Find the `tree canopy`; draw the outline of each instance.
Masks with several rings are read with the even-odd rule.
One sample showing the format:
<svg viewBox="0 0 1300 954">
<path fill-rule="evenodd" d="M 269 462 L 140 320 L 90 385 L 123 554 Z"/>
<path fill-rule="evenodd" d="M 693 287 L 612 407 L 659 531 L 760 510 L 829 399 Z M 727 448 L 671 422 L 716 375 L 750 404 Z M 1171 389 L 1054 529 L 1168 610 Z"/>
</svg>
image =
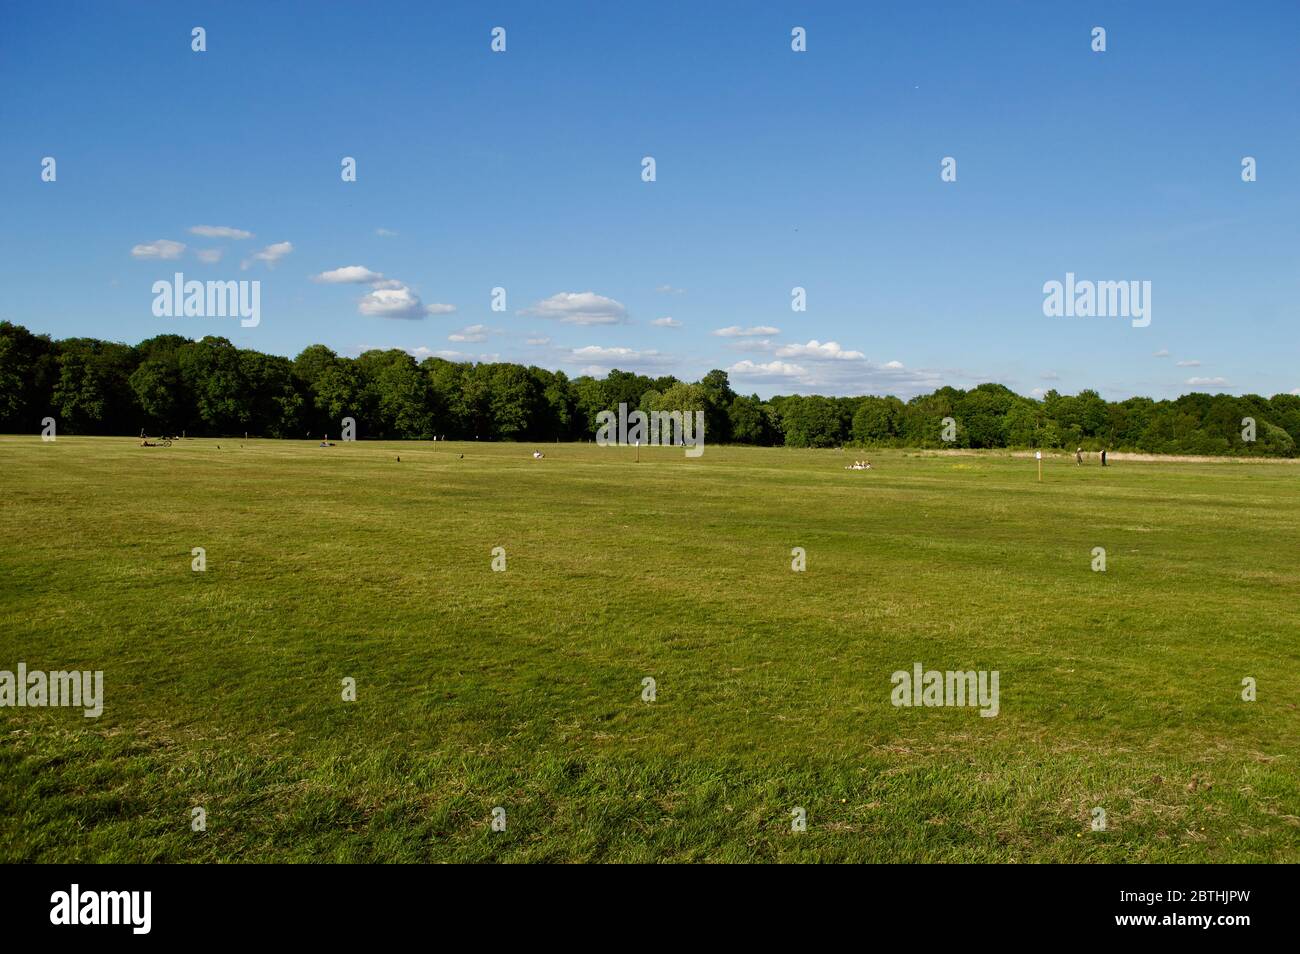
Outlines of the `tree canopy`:
<svg viewBox="0 0 1300 954">
<path fill-rule="evenodd" d="M 370 350 L 353 359 L 313 344 L 293 359 L 238 348 L 221 336 L 195 340 L 164 334 L 132 346 L 88 338 L 52 339 L 0 321 L 0 431 L 38 433 L 43 417 L 54 417 L 62 434 L 186 433 L 202 437 L 247 433 L 269 437 L 300 438 L 341 433 L 343 417 L 354 418 L 359 439 L 592 440 L 598 412 L 626 404 L 630 411 L 704 411 L 706 442 L 821 447 L 844 445 L 914 447 L 1060 447 L 1222 455 L 1295 456 L 1300 434 L 1300 395 L 1273 396 L 1191 393 L 1171 401 L 1137 397 L 1110 403 L 1092 389 L 1068 396 L 1050 390 L 1040 402 L 990 382 L 965 391 L 947 386 L 907 401 L 891 396 L 840 397 L 784 395 L 765 400 L 733 391 L 726 371 L 712 370 L 695 383 L 615 369 L 602 379 L 510 363 L 458 363 L 431 356 L 420 362 L 403 350 Z M 1254 441 L 1243 439 L 1243 420 L 1254 420 Z M 947 417 L 955 424 L 955 440 L 942 440 Z"/>
</svg>

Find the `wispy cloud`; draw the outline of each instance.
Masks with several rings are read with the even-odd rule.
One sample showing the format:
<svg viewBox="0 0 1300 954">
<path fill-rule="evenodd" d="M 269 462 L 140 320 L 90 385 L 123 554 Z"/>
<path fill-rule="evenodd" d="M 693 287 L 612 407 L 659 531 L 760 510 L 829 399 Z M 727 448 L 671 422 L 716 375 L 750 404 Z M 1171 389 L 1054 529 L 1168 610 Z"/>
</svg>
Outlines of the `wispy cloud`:
<svg viewBox="0 0 1300 954">
<path fill-rule="evenodd" d="M 205 264 L 215 264 L 221 260 L 224 250 L 220 248 L 212 249 L 196 249 L 195 254 L 199 261 Z"/>
<path fill-rule="evenodd" d="M 655 319 L 650 322 L 651 326 L 667 328 L 678 328 L 682 327 L 682 323 L 678 321 L 674 318 L 669 316 L 659 318 Z"/>
<path fill-rule="evenodd" d="M 485 341 L 493 331 L 488 326 L 477 324 L 463 328 L 447 336 L 449 341 L 460 343 L 475 343 Z"/>
<path fill-rule="evenodd" d="M 713 331 L 714 336 L 727 337 L 759 337 L 780 334 L 780 329 L 772 326 L 756 326 L 745 328 L 738 326 L 730 326 Z"/>
<path fill-rule="evenodd" d="M 1175 363 L 1175 367 L 1200 367 L 1202 362 L 1198 360 L 1193 359 L 1191 360 L 1180 360 Z"/>
<path fill-rule="evenodd" d="M 429 357 L 435 357 L 459 363 L 484 362 L 496 362 L 500 360 L 500 355 L 495 353 L 489 354 L 473 354 L 447 349 L 431 349 L 426 346 L 421 346 L 416 348 L 408 349 L 408 353 L 418 360 L 422 360 Z"/>
<path fill-rule="evenodd" d="M 241 263 L 241 269 L 246 269 L 256 262 L 261 262 L 272 268 L 283 258 L 294 250 L 291 242 L 286 241 L 269 245 L 262 249 L 253 253 Z"/>
<path fill-rule="evenodd" d="M 138 259 L 154 259 L 173 260 L 178 258 L 183 254 L 187 247 L 184 243 L 166 239 L 160 239 L 153 242 L 135 245 L 131 250 L 131 255 Z"/>
<path fill-rule="evenodd" d="M 237 240 L 253 238 L 253 232 L 227 226 L 197 225 L 189 228 L 191 234 L 209 238 L 223 238 Z"/>
<path fill-rule="evenodd" d="M 1229 382 L 1225 377 L 1192 377 L 1187 379 L 1185 383 L 1190 386 L 1217 386 L 1219 387 L 1228 386 Z"/>
</svg>

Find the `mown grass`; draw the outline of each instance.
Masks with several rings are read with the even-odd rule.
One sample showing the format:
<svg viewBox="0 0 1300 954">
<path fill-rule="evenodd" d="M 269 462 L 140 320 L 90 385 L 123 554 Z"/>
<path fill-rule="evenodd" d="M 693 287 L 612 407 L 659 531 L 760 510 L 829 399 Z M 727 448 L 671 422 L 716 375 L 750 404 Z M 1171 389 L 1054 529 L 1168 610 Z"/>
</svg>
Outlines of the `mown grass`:
<svg viewBox="0 0 1300 954">
<path fill-rule="evenodd" d="M 530 446 L 193 440 L 149 450 L 128 439 L 0 437 L 0 669 L 103 669 L 107 703 L 98 721 L 70 709 L 0 708 L 0 861 L 1300 861 L 1300 468 L 1288 464 L 1120 463 L 1106 469 L 1050 459 L 1038 484 L 1032 459 L 872 451 L 873 471 L 846 472 L 848 452 L 710 447 L 698 461 L 671 450 L 554 445 L 536 462 Z M 893 708 L 889 675 L 918 661 L 933 669 L 998 669 L 1001 714 L 983 719 L 975 708 Z M 194 546 L 207 548 L 207 572 L 190 571 Z M 492 547 L 506 548 L 507 572 L 491 572 Z M 1244 676 L 1258 680 L 1258 702 L 1240 699 Z M 794 546 L 807 549 L 807 572 L 790 571 Z M 1094 546 L 1107 548 L 1107 572 L 1091 572 Z M 357 679 L 358 701 L 341 701 L 342 678 Z M 507 809 L 506 832 L 489 829 L 494 806 Z M 807 832 L 791 832 L 793 807 L 807 810 Z M 190 830 L 193 807 L 207 810 L 207 831 Z M 1092 808 L 1106 809 L 1107 831 L 1091 831 Z M 657 680 L 657 701 L 640 700 L 644 677 Z"/>
</svg>

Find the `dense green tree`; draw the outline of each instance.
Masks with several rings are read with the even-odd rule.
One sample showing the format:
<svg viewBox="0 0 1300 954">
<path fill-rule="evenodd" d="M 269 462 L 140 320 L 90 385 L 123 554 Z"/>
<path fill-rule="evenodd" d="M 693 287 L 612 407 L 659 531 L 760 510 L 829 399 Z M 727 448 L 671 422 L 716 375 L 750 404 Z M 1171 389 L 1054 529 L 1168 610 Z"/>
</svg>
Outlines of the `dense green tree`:
<svg viewBox="0 0 1300 954">
<path fill-rule="evenodd" d="M 1136 397 L 1109 404 L 1093 389 L 1067 396 L 1050 389 L 1039 402 L 991 382 L 966 391 L 946 386 L 903 402 L 896 397 L 748 396 L 735 394 L 726 372 L 714 369 L 694 383 L 614 369 L 603 379 L 508 363 L 468 363 L 428 357 L 421 364 L 400 349 L 368 351 L 352 360 L 322 345 L 309 346 L 293 359 L 235 348 L 227 338 L 211 336 L 195 341 L 179 335 L 159 335 L 132 346 L 83 337 L 55 341 L 8 322 L 0 322 L 0 428 L 13 432 L 37 433 L 43 417 L 53 416 L 65 433 L 127 434 L 141 429 L 209 435 L 248 433 L 275 437 L 340 435 L 343 418 L 354 418 L 359 438 L 429 438 L 538 441 L 592 439 L 598 413 L 606 410 L 704 412 L 707 443 L 785 444 L 801 447 L 832 447 L 848 441 L 873 445 L 940 447 L 944 418 L 956 421 L 956 446 L 1132 449 L 1163 453 L 1295 456 L 1300 442 L 1300 395 L 1185 394 L 1173 401 Z M 1242 439 L 1243 419 L 1255 420 L 1256 440 Z"/>
</svg>

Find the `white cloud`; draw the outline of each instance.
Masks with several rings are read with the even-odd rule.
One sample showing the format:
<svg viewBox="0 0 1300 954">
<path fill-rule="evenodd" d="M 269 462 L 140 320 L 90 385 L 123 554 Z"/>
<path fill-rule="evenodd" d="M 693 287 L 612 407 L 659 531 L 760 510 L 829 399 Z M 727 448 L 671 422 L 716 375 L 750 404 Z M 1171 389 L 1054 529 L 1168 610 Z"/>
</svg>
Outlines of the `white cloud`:
<svg viewBox="0 0 1300 954">
<path fill-rule="evenodd" d="M 361 298 L 358 304 L 358 311 L 366 316 L 411 320 L 421 319 L 429 315 L 447 314 L 455 311 L 455 306 L 447 304 L 437 304 L 425 305 L 417 294 L 404 284 L 397 287 L 377 287 L 369 293 Z"/>
<path fill-rule="evenodd" d="M 714 336 L 727 337 L 757 337 L 780 334 L 780 329 L 772 326 L 756 326 L 748 328 L 742 328 L 738 326 L 730 326 L 713 331 Z"/>
<path fill-rule="evenodd" d="M 728 373 L 740 376 L 772 379 L 777 378 L 795 378 L 803 376 L 807 373 L 805 369 L 798 365 L 777 360 L 765 363 L 758 363 L 745 359 L 726 369 Z"/>
<path fill-rule="evenodd" d="M 625 370 L 662 371 L 665 366 L 673 365 L 674 359 L 656 350 L 639 350 L 627 347 L 592 345 L 569 349 L 565 363 L 578 367 L 580 373 L 602 378 L 614 367 Z"/>
<path fill-rule="evenodd" d="M 238 240 L 252 238 L 254 233 L 244 230 L 226 226 L 196 225 L 189 228 L 191 234 L 209 238 L 224 238 Z"/>
<path fill-rule="evenodd" d="M 677 288 L 669 284 L 662 284 L 655 289 L 657 293 L 666 294 L 674 294 L 679 295 L 685 293 L 686 289 Z"/>
<path fill-rule="evenodd" d="M 214 264 L 220 261 L 223 255 L 224 250 L 219 248 L 214 249 L 195 249 L 195 256 L 204 264 Z"/>
<path fill-rule="evenodd" d="M 1300 387 L 1293 389 L 1289 392 L 1291 395 L 1295 395 L 1300 396 Z"/>
<path fill-rule="evenodd" d="M 1153 357 L 1161 358 L 1170 356 L 1170 352 L 1166 349 L 1161 349 L 1153 353 Z"/>
<path fill-rule="evenodd" d="M 739 378 L 768 383 L 784 392 L 852 395 L 856 394 L 885 393 L 908 397 L 934 390 L 943 383 L 943 375 L 934 371 L 908 369 L 902 362 L 894 360 L 882 365 L 875 365 L 865 359 L 860 352 L 845 350 L 836 342 L 822 343 L 814 340 L 804 345 L 783 346 L 776 351 L 774 359 L 766 362 L 744 359 L 725 370 Z M 783 360 L 789 358 L 810 359 L 797 361 Z"/>
<path fill-rule="evenodd" d="M 492 330 L 483 324 L 475 324 L 459 330 L 449 335 L 448 340 L 454 342 L 473 343 L 485 341 Z"/>
<path fill-rule="evenodd" d="M 363 266 L 353 265 L 338 268 L 315 275 L 312 280 L 320 283 L 333 284 L 351 283 L 368 284 L 384 281 L 384 276 Z"/>
<path fill-rule="evenodd" d="M 1186 384 L 1190 386 L 1227 386 L 1229 382 L 1224 377 L 1193 377 L 1186 380 Z"/>
<path fill-rule="evenodd" d="M 160 239 L 153 242 L 134 246 L 131 250 L 131 255 L 136 258 L 143 259 L 158 259 L 171 260 L 179 258 L 187 248 L 186 244 L 166 239 Z"/>
<path fill-rule="evenodd" d="M 1175 367 L 1197 367 L 1201 366 L 1201 361 L 1193 359 L 1191 360 L 1183 360 L 1176 362 Z"/>
<path fill-rule="evenodd" d="M 269 245 L 251 255 L 241 263 L 241 269 L 247 269 L 254 262 L 264 262 L 269 267 L 274 267 L 278 261 L 293 251 L 293 244 L 287 241 Z"/>
<path fill-rule="evenodd" d="M 584 346 L 586 347 L 571 349 L 571 355 L 576 360 L 585 360 L 610 361 L 623 360 L 644 361 L 648 360 L 655 361 L 663 357 L 657 350 L 641 351 L 625 347 L 616 347 Z"/>
<path fill-rule="evenodd" d="M 674 328 L 678 328 L 682 327 L 682 323 L 671 317 L 666 316 L 652 320 L 650 324 L 655 327 Z"/>
<path fill-rule="evenodd" d="M 529 308 L 521 310 L 520 314 L 557 319 L 562 322 L 580 325 L 599 325 L 623 323 L 627 316 L 626 307 L 616 300 L 587 291 L 583 292 L 561 292 L 539 302 Z"/>
<path fill-rule="evenodd" d="M 475 355 L 448 349 L 430 349 L 426 345 L 411 349 L 407 349 L 409 353 L 419 361 L 429 357 L 436 357 L 451 361 L 465 363 L 477 361 L 482 362 L 496 362 L 500 360 L 500 355 L 495 353 Z"/>
<path fill-rule="evenodd" d="M 777 349 L 776 353 L 777 357 L 784 358 L 797 357 L 830 360 L 859 360 L 865 357 L 862 352 L 843 349 L 837 342 L 831 341 L 822 343 L 814 339 L 803 345 L 786 345 Z"/>
<path fill-rule="evenodd" d="M 394 237 L 399 234 L 395 231 L 380 227 L 375 229 L 375 235 L 383 237 Z"/>
<path fill-rule="evenodd" d="M 530 346 L 546 346 L 550 344 L 552 340 L 550 337 L 541 336 L 543 337 L 532 337 L 527 339 L 526 344 Z"/>
</svg>

